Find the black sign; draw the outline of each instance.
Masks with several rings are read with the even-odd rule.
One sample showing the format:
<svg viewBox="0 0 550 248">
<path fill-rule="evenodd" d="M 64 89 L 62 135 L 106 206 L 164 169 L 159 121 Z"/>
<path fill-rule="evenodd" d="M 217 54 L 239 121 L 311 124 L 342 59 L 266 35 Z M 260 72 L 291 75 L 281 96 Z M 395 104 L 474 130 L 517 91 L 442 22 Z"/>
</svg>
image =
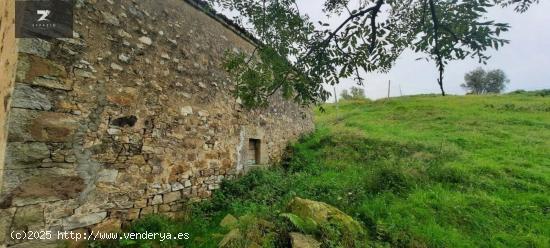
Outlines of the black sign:
<svg viewBox="0 0 550 248">
<path fill-rule="evenodd" d="M 16 16 L 15 20 L 16 30 L 16 38 L 41 38 L 45 39 L 50 38 L 73 38 L 73 9 L 74 5 L 73 0 L 16 0 Z"/>
</svg>

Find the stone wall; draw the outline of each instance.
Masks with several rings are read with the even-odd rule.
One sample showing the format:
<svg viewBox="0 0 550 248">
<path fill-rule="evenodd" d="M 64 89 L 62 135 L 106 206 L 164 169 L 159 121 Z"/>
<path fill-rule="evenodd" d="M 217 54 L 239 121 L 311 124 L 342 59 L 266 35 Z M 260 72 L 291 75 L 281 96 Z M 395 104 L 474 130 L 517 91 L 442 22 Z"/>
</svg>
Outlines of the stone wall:
<svg viewBox="0 0 550 248">
<path fill-rule="evenodd" d="M 19 58 L 11 112 L 4 177 L 0 199 L 5 224 L 0 230 L 4 234 L 12 230 L 85 230 L 80 228 L 113 228 L 150 213 L 162 213 L 173 217 L 188 203 L 209 197 L 224 179 L 230 179 L 246 171 L 249 139 L 259 140 L 259 164 L 274 164 L 281 156 L 287 144 L 313 128 L 311 111 L 274 96 L 270 108 L 247 111 L 230 93 L 235 87 L 221 67 L 224 51 L 229 50 L 252 52 L 254 45 L 227 25 L 182 0 L 98 1 L 78 1 L 75 13 L 75 38 L 53 40 L 23 39 L 19 41 Z M 7 239 L 9 245 L 19 242 Z"/>
</svg>

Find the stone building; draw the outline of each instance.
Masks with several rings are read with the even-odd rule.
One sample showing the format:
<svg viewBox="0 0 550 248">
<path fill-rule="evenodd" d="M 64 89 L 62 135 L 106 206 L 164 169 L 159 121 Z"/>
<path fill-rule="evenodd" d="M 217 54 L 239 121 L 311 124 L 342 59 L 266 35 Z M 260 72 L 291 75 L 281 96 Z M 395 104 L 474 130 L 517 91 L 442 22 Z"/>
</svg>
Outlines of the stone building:
<svg viewBox="0 0 550 248">
<path fill-rule="evenodd" d="M 0 243 L 18 244 L 6 235 L 13 230 L 77 230 L 117 226 L 150 213 L 163 213 L 172 217 L 188 203 L 209 197 L 224 179 L 230 179 L 243 173 L 253 166 L 276 163 L 288 143 L 313 129 L 311 111 L 275 95 L 271 100 L 271 107 L 247 111 L 231 94 L 235 86 L 222 68 L 224 52 L 230 50 L 251 53 L 255 45 L 255 40 L 221 17 L 204 9 L 201 4 L 190 0 L 105 0 L 80 0 L 75 8 L 74 39 L 19 39 L 15 86 L 12 94 L 5 162 L 0 197 Z"/>
</svg>

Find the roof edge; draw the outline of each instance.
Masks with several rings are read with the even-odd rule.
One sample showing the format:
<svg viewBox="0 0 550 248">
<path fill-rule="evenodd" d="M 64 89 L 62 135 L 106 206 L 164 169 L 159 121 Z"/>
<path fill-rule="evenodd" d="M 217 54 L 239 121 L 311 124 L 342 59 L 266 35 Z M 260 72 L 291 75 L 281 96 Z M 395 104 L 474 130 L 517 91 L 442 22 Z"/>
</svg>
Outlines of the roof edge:
<svg viewBox="0 0 550 248">
<path fill-rule="evenodd" d="M 206 14 L 213 19 L 224 26 L 229 29 L 242 38 L 246 40 L 256 46 L 261 46 L 262 42 L 249 32 L 239 25 L 224 15 L 219 13 L 213 9 L 211 7 L 206 1 L 200 0 L 182 0 L 189 4 L 196 9 Z"/>
</svg>

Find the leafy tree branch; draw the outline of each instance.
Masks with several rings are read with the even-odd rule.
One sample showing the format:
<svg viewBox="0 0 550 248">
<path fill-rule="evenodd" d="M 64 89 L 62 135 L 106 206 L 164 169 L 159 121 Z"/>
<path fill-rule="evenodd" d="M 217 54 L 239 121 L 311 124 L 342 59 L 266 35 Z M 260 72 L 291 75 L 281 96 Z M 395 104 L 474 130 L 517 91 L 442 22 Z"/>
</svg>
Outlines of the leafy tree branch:
<svg viewBox="0 0 550 248">
<path fill-rule="evenodd" d="M 354 0 L 352 5 L 352 0 L 326 0 L 322 3 L 325 15 L 345 17 L 336 26 L 321 22 L 315 23 L 306 15 L 302 15 L 295 0 L 212 0 L 214 4 L 236 12 L 242 17 L 239 21 L 249 29 L 262 43 L 252 54 L 232 53 L 227 54 L 226 68 L 237 82 L 236 93 L 247 107 L 267 106 L 271 97 L 279 93 L 305 105 L 323 102 L 331 95 L 322 85 L 334 85 L 346 78 L 353 78 L 359 85 L 364 83 L 363 75 L 373 72 L 387 72 L 405 49 L 411 49 L 418 53 L 426 55 L 426 59 L 434 61 L 439 72 L 437 83 L 444 96 L 444 72 L 449 61 L 471 58 L 477 58 L 479 62 L 484 63 L 490 58 L 487 54 L 489 49 L 497 49 L 509 42 L 500 35 L 510 29 L 508 24 L 487 20 L 486 15 L 489 8 L 498 7 L 512 7 L 518 12 L 524 12 L 539 0 Z"/>
</svg>

